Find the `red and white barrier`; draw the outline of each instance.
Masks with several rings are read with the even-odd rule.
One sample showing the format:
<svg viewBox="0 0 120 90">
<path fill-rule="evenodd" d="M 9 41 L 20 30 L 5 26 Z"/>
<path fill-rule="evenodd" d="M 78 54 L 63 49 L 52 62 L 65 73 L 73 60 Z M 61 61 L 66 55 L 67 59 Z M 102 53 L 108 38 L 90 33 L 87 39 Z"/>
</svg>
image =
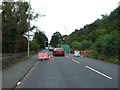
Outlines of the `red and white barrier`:
<svg viewBox="0 0 120 90">
<path fill-rule="evenodd" d="M 48 52 L 39 52 L 38 55 L 38 59 L 43 59 L 48 58 Z"/>
<path fill-rule="evenodd" d="M 38 59 L 43 60 L 43 59 L 47 59 L 50 60 L 54 58 L 53 55 L 54 54 L 50 54 L 47 52 L 39 52 L 38 55 Z"/>
<path fill-rule="evenodd" d="M 75 50 L 73 56 L 82 56 L 80 57 L 85 56 L 89 56 L 90 51 L 81 51 Z M 81 52 L 80 53 L 79 55 L 74 54 L 77 52 Z"/>
</svg>

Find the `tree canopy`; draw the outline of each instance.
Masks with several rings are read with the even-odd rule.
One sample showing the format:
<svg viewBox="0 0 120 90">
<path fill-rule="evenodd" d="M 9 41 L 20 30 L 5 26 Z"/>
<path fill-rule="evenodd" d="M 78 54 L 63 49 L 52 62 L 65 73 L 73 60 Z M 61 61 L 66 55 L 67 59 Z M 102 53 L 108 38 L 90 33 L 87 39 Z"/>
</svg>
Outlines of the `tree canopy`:
<svg viewBox="0 0 120 90">
<path fill-rule="evenodd" d="M 111 57 L 113 58 L 114 56 L 114 60 L 116 63 L 119 57 L 120 58 L 118 55 L 120 54 L 119 50 L 120 44 L 120 40 L 118 39 L 120 34 L 120 6 L 118 7 L 111 12 L 110 15 L 100 15 L 103 17 L 100 19 L 98 19 L 93 22 L 93 23 L 85 25 L 83 28 L 77 29 L 68 36 L 68 40 L 67 40 L 71 47 L 71 48 L 75 50 L 75 49 L 80 50 L 90 50 L 93 56 L 93 57 L 101 59 L 103 59 L 103 57 L 107 58 L 107 59 Z M 112 62 L 113 60 L 112 60 L 110 59 Z"/>
<path fill-rule="evenodd" d="M 32 20 L 38 17 L 38 15 L 37 13 L 34 17 L 33 14 L 35 12 L 32 12 L 32 8 L 30 8 L 30 13 L 28 13 L 29 7 L 29 6 L 28 2 L 2 2 L 2 46 L 3 46 L 2 48 L 2 52 L 5 53 L 9 53 L 22 52 L 27 51 L 27 38 L 25 37 L 24 36 L 25 33 L 28 32 L 29 28 L 31 29 L 29 30 L 33 30 L 34 28 L 33 26 L 29 27 L 29 21 L 28 23 L 29 20 L 28 19 Z"/>
<path fill-rule="evenodd" d="M 47 41 L 48 41 L 48 39 L 46 35 L 45 36 L 44 32 L 38 31 L 40 32 L 36 32 L 34 37 L 33 40 L 34 41 L 35 41 L 41 46 L 39 47 L 44 49 L 44 42 Z"/>
<path fill-rule="evenodd" d="M 63 40 L 63 38 L 61 34 L 59 33 L 61 32 L 55 32 L 52 36 L 50 43 L 51 46 L 54 47 L 58 47 L 58 45 L 60 45 Z"/>
</svg>

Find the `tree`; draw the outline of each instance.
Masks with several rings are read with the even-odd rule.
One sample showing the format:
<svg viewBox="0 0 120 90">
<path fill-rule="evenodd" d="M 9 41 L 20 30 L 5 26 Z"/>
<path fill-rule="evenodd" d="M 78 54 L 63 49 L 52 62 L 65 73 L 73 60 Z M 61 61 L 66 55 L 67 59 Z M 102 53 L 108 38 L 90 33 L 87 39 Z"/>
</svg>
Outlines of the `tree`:
<svg viewBox="0 0 120 90">
<path fill-rule="evenodd" d="M 80 42 L 74 41 L 70 44 L 71 46 L 71 48 L 78 50 L 79 48 Z"/>
<path fill-rule="evenodd" d="M 40 44 L 38 44 L 36 40 L 32 40 L 34 41 L 30 41 L 30 51 L 35 51 L 33 50 L 38 51 L 40 48 Z"/>
<path fill-rule="evenodd" d="M 79 45 L 78 49 L 81 50 L 88 50 L 92 48 L 90 47 L 94 44 L 90 41 L 85 40 L 83 41 L 79 44 Z"/>
<path fill-rule="evenodd" d="M 63 40 L 61 43 L 64 44 L 68 44 L 68 35 L 64 35 L 62 36 Z"/>
<path fill-rule="evenodd" d="M 48 39 L 44 33 L 40 31 L 38 32 L 36 32 L 34 37 L 33 40 L 35 40 L 40 46 L 40 48 L 44 48 L 44 42 L 47 41 L 48 41 Z"/>
<path fill-rule="evenodd" d="M 63 39 L 62 35 L 58 32 L 55 32 L 52 36 L 50 43 L 50 44 L 52 47 L 56 47 L 62 43 Z"/>
<path fill-rule="evenodd" d="M 32 20 L 36 18 L 37 18 L 38 14 L 37 13 L 34 17 L 33 14 L 34 12 L 31 11 L 30 14 L 28 12 L 29 6 L 28 2 L 2 2 L 2 38 L 3 36 L 2 44 L 3 48 L 2 49 L 3 53 L 9 53 L 22 52 L 27 51 L 27 43 L 26 45 L 27 41 L 27 38 L 26 38 L 22 35 L 25 34 L 27 31 L 28 33 L 29 27 L 30 29 L 28 19 Z M 33 27 L 29 30 L 33 30 L 34 29 Z M 21 43 L 23 42 L 24 44 Z"/>
<path fill-rule="evenodd" d="M 95 45 L 94 45 L 96 50 L 97 50 L 98 53 L 103 54 L 109 56 L 114 56 L 119 55 L 118 49 L 119 50 L 120 49 L 119 45 L 120 39 L 119 41 L 118 37 L 120 34 L 120 33 L 116 32 L 112 32 L 114 33 L 107 34 L 100 37 L 96 40 Z"/>
</svg>

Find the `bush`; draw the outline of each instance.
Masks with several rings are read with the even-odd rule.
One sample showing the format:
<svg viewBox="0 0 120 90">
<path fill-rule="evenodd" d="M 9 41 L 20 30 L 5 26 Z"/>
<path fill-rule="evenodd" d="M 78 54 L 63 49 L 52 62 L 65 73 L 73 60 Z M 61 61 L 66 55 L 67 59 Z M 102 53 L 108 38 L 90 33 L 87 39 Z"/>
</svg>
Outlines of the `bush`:
<svg viewBox="0 0 120 90">
<path fill-rule="evenodd" d="M 16 43 L 14 48 L 16 53 L 26 52 L 27 50 L 28 45 L 28 41 L 26 37 L 22 36 L 21 35 L 18 39 L 17 37 Z"/>
<path fill-rule="evenodd" d="M 82 41 L 79 45 L 78 49 L 81 50 L 86 50 L 90 49 L 93 44 L 91 41 L 83 40 L 85 41 Z"/>
<path fill-rule="evenodd" d="M 91 41 L 89 41 L 85 40 L 81 42 L 73 41 L 71 45 L 72 48 L 78 50 L 86 50 L 90 49 L 93 44 Z"/>
<path fill-rule="evenodd" d="M 33 50 L 38 51 L 40 49 L 40 45 L 35 41 L 30 41 L 30 50 L 33 51 Z"/>
<path fill-rule="evenodd" d="M 74 41 L 71 43 L 71 47 L 74 49 L 79 49 L 79 46 L 80 42 Z"/>
<path fill-rule="evenodd" d="M 103 54 L 109 56 L 114 56 L 118 55 L 118 51 L 120 48 L 119 46 L 118 48 L 119 44 L 118 33 L 116 32 L 108 34 L 107 34 L 99 37 L 96 41 L 94 45 L 94 46 L 98 53 L 99 52 L 101 54 Z"/>
</svg>

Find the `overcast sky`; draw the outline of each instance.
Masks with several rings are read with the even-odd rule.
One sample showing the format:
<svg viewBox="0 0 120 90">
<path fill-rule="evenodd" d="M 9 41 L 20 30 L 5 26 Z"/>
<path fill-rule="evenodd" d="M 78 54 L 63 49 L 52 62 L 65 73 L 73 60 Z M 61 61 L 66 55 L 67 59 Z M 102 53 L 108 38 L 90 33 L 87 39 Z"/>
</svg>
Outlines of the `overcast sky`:
<svg viewBox="0 0 120 90">
<path fill-rule="evenodd" d="M 54 32 L 58 31 L 63 35 L 72 33 L 75 29 L 79 29 L 84 27 L 87 24 L 89 24 L 95 21 L 96 19 L 101 18 L 102 13 L 103 14 L 107 14 L 109 15 L 111 11 L 112 11 L 119 6 L 118 5 L 119 0 L 30 0 L 30 3 L 32 7 L 36 12 L 41 12 L 39 13 L 47 15 L 44 17 L 39 17 L 36 22 L 32 22 L 32 24 L 34 24 L 39 27 L 40 30 L 45 32 L 45 33 L 49 39 L 49 41 L 51 40 L 51 36 L 52 36 Z M 27 0 L 26 0 L 24 1 L 29 1 Z"/>
</svg>

